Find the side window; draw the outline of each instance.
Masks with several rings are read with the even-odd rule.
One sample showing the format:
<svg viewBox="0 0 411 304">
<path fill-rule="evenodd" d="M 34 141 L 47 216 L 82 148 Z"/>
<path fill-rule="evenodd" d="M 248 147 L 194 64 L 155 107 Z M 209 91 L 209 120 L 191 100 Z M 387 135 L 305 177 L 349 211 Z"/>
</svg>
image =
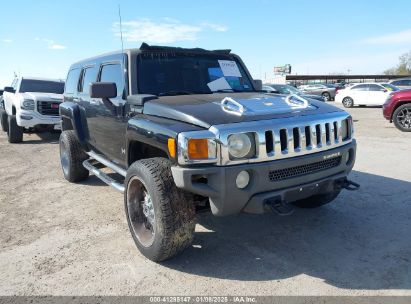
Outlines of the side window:
<svg viewBox="0 0 411 304">
<path fill-rule="evenodd" d="M 369 91 L 384 91 L 387 90 L 383 87 L 379 85 L 374 84 L 370 84 L 369 87 Z"/>
<path fill-rule="evenodd" d="M 69 71 L 65 84 L 65 93 L 72 94 L 77 92 L 78 83 L 80 75 L 81 70 L 79 69 L 73 69 Z"/>
<path fill-rule="evenodd" d="M 401 85 L 401 81 L 395 81 L 391 82 L 392 85 L 396 86 Z"/>
<path fill-rule="evenodd" d="M 88 94 L 89 92 L 90 84 L 97 81 L 97 70 L 95 66 L 91 67 L 84 68 L 83 71 L 81 84 L 79 88 L 79 92 L 82 92 Z"/>
<path fill-rule="evenodd" d="M 352 87 L 351 90 L 358 91 L 367 91 L 368 89 L 368 85 L 364 84 L 360 85 L 357 85 Z"/>
<path fill-rule="evenodd" d="M 407 86 L 411 86 L 411 80 L 404 80 L 403 83 L 403 85 Z"/>
<path fill-rule="evenodd" d="M 117 96 L 121 96 L 123 92 L 124 88 L 124 83 L 121 65 L 119 64 L 106 64 L 108 65 L 103 65 L 101 69 L 100 81 L 103 82 L 112 82 L 116 83 L 117 89 Z"/>
</svg>

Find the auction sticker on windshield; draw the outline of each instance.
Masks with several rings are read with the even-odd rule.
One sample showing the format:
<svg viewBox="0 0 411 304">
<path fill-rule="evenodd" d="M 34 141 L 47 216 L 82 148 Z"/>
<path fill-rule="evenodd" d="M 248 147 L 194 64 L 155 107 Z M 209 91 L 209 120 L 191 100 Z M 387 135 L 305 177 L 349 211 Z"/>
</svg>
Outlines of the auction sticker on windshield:
<svg viewBox="0 0 411 304">
<path fill-rule="evenodd" d="M 235 61 L 225 60 L 218 60 L 220 66 L 224 76 L 231 76 L 238 77 L 242 77 L 241 73 Z"/>
</svg>

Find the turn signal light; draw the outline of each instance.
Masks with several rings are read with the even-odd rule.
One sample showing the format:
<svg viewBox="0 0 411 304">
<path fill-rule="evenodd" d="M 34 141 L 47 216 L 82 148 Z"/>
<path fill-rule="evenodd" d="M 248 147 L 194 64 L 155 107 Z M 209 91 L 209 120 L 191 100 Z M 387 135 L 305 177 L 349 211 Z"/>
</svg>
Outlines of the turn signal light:
<svg viewBox="0 0 411 304">
<path fill-rule="evenodd" d="M 189 139 L 188 142 L 188 157 L 191 159 L 207 159 L 209 158 L 209 154 L 208 139 Z"/>
<path fill-rule="evenodd" d="M 174 158 L 176 155 L 176 142 L 174 138 L 169 138 L 168 141 L 168 149 L 170 156 Z"/>
</svg>

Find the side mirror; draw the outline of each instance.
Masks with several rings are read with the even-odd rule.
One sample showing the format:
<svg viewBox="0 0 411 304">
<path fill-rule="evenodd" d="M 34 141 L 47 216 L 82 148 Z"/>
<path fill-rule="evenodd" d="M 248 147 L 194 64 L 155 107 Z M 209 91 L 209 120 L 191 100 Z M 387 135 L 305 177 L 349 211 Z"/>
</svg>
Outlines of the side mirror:
<svg viewBox="0 0 411 304">
<path fill-rule="evenodd" d="M 4 95 L 3 94 L 3 90 L 0 90 L 0 96 Z"/>
<path fill-rule="evenodd" d="M 96 82 L 90 84 L 90 97 L 93 98 L 99 98 L 106 99 L 113 98 L 117 97 L 117 88 L 115 83 L 113 82 Z"/>
<path fill-rule="evenodd" d="M 4 92 L 15 93 L 15 91 L 13 87 L 7 86 L 5 87 L 4 88 Z"/>
<path fill-rule="evenodd" d="M 262 80 L 253 80 L 254 89 L 257 91 L 261 91 L 263 86 L 262 84 Z"/>
</svg>

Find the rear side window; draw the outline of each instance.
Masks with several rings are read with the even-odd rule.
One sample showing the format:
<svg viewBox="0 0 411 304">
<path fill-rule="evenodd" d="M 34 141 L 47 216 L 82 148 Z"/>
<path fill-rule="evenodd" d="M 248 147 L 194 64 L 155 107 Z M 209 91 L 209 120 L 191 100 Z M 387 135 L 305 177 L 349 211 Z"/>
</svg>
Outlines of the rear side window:
<svg viewBox="0 0 411 304">
<path fill-rule="evenodd" d="M 77 92 L 78 83 L 80 75 L 81 70 L 79 69 L 73 69 L 69 71 L 66 81 L 65 88 L 65 93 L 73 94 L 73 93 Z"/>
<path fill-rule="evenodd" d="M 117 96 L 121 96 L 123 92 L 124 88 L 124 82 L 123 78 L 124 76 L 122 73 L 121 65 L 119 64 L 108 64 L 102 66 L 101 71 L 100 81 L 103 82 L 112 82 L 116 83 L 117 89 Z"/>
<path fill-rule="evenodd" d="M 81 85 L 79 89 L 79 92 L 87 93 L 88 94 L 89 93 L 90 85 L 92 82 L 96 82 L 97 78 L 97 70 L 95 66 L 91 67 L 88 67 L 83 70 L 83 75 Z"/>
<path fill-rule="evenodd" d="M 372 85 L 369 85 L 369 91 L 382 91 L 386 90 L 385 88 L 379 85 L 374 84 L 370 84 Z"/>
<path fill-rule="evenodd" d="M 368 89 L 368 85 L 364 84 L 360 85 L 357 85 L 352 87 L 351 90 L 358 91 L 367 91 Z"/>
</svg>

